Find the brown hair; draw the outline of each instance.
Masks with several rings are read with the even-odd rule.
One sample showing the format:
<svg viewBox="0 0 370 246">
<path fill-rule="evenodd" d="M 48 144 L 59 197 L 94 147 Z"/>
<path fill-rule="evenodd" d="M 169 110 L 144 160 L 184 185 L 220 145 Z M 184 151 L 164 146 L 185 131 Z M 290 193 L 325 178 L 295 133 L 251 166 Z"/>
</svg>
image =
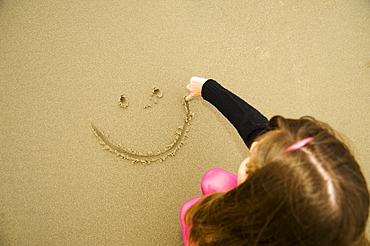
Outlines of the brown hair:
<svg viewBox="0 0 370 246">
<path fill-rule="evenodd" d="M 235 188 L 225 193 L 214 193 L 204 197 L 187 211 L 185 219 L 186 223 L 192 226 L 189 237 L 189 244 L 204 245 L 271 245 L 368 245 L 367 240 L 363 237 L 369 210 L 369 194 L 365 180 L 358 164 L 346 145 L 339 139 L 331 127 L 310 117 L 303 117 L 297 120 L 287 119 L 280 116 L 275 116 L 269 122 L 270 131 L 258 138 L 259 142 L 247 166 L 249 175 L 246 181 Z M 315 138 L 301 149 L 285 152 L 286 148 L 294 143 L 308 137 Z"/>
</svg>

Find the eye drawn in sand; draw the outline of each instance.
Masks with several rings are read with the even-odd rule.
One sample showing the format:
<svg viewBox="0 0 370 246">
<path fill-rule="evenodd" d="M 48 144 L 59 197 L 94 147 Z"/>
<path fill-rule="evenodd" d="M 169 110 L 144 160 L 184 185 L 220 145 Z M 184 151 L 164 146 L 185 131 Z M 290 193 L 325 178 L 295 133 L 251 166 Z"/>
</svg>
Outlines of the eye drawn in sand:
<svg viewBox="0 0 370 246">
<path fill-rule="evenodd" d="M 158 87 L 154 87 L 152 93 L 151 91 L 149 100 L 154 102 L 156 104 L 158 103 L 158 99 L 162 98 L 163 97 L 163 93 L 161 91 Z M 144 106 L 144 109 L 148 108 L 152 106 L 151 104 L 148 104 Z M 154 96 L 154 101 L 153 99 Z"/>
<path fill-rule="evenodd" d="M 128 100 L 126 96 L 122 95 L 121 95 L 119 103 L 119 106 L 123 108 L 127 108 L 128 106 Z"/>
<path fill-rule="evenodd" d="M 159 149 L 155 151 L 149 151 L 145 153 L 138 152 L 134 150 L 128 148 L 120 144 L 115 143 L 109 138 L 108 134 L 105 133 L 92 123 L 91 124 L 93 130 L 101 145 L 103 145 L 103 149 L 109 150 L 117 155 L 115 156 L 121 157 L 125 159 L 130 160 L 134 163 L 150 164 L 152 162 L 157 161 L 161 162 L 165 160 L 170 156 L 175 156 L 176 152 L 183 146 L 184 142 L 187 137 L 188 130 L 190 125 L 190 122 L 194 116 L 189 107 L 189 102 L 183 100 L 183 104 L 185 111 L 185 115 L 183 125 L 179 127 L 175 133 L 175 138 L 173 142 L 167 145 L 163 149 Z M 154 87 L 153 91 L 150 95 L 152 99 L 154 97 L 154 103 L 158 103 L 158 99 L 162 98 L 163 94 L 158 88 Z M 122 107 L 126 108 L 128 105 L 127 97 L 121 96 L 119 104 Z"/>
</svg>

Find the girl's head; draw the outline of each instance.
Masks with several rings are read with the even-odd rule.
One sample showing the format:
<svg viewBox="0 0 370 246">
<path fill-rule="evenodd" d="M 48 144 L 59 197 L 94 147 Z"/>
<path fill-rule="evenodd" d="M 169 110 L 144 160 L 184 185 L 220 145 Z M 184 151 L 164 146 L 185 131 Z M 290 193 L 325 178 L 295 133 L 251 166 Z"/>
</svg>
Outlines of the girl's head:
<svg viewBox="0 0 370 246">
<path fill-rule="evenodd" d="M 276 116 L 269 121 L 269 126 L 271 130 L 259 138 L 251 151 L 250 159 L 242 163 L 248 171 L 248 176 L 237 188 L 225 193 L 215 193 L 207 196 L 189 209 L 186 215 L 187 223 L 192 225 L 189 241 L 201 245 L 349 245 L 359 239 L 365 228 L 368 216 L 369 204 L 369 194 L 365 180 L 356 161 L 345 144 L 340 141 L 332 129 L 327 125 L 309 117 L 294 120 Z M 314 138 L 305 145 L 295 150 L 285 151 L 290 146 L 298 141 L 310 137 Z"/>
</svg>

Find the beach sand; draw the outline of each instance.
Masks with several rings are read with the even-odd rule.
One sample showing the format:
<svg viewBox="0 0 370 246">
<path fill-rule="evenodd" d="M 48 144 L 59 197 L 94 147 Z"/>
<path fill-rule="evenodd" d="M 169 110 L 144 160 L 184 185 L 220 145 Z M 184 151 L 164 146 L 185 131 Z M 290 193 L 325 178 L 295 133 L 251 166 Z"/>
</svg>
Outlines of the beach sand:
<svg viewBox="0 0 370 246">
<path fill-rule="evenodd" d="M 288 117 L 311 115 L 330 124 L 346 136 L 369 182 L 370 176 L 368 145 L 370 141 L 369 99 L 370 91 L 370 4 L 368 0 L 254 1 L 123 1 L 119 0 L 103 1 L 66 1 L 56 0 L 14 1 L 2 0 L 0 4 L 0 80 L 1 137 L 0 154 L 0 245 L 182 245 L 178 211 L 183 202 L 200 194 L 199 182 L 203 174 L 210 168 L 221 167 L 235 173 L 241 161 L 250 154 L 232 125 L 211 105 L 199 97 L 189 102 L 190 111 L 194 113 L 183 146 L 172 156 L 163 161 L 155 161 L 149 164 L 133 163 L 102 148 L 90 124 L 97 126 L 114 142 L 134 151 L 145 153 L 164 149 L 176 140 L 178 128 L 183 125 L 186 115 L 182 98 L 188 94 L 185 87 L 191 76 L 213 78 L 257 108 L 269 118 L 278 114 Z M 128 107 L 120 107 L 121 96 L 125 97 Z M 159 88 L 163 96 L 153 95 L 154 87 Z"/>
</svg>

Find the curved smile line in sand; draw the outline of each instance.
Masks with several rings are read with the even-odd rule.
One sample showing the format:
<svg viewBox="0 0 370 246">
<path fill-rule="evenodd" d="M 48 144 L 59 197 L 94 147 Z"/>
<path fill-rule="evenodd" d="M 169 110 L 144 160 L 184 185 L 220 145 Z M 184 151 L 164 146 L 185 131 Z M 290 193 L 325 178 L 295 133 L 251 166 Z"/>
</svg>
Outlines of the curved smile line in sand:
<svg viewBox="0 0 370 246">
<path fill-rule="evenodd" d="M 175 136 L 175 140 L 171 144 L 167 145 L 164 149 L 154 152 L 150 151 L 146 153 L 139 152 L 126 148 L 121 144 L 117 144 L 112 141 L 107 134 L 102 131 L 96 126 L 92 122 L 91 125 L 93 130 L 95 134 L 100 142 L 100 144 L 104 146 L 103 148 L 108 150 L 125 159 L 130 160 L 134 163 L 150 164 L 151 162 L 158 161 L 162 161 L 166 160 L 168 156 L 174 156 L 177 151 L 181 148 L 184 143 L 187 134 L 191 119 L 193 118 L 194 114 L 190 112 L 189 104 L 190 103 L 184 100 L 185 115 L 184 124 L 177 129 Z"/>
</svg>

